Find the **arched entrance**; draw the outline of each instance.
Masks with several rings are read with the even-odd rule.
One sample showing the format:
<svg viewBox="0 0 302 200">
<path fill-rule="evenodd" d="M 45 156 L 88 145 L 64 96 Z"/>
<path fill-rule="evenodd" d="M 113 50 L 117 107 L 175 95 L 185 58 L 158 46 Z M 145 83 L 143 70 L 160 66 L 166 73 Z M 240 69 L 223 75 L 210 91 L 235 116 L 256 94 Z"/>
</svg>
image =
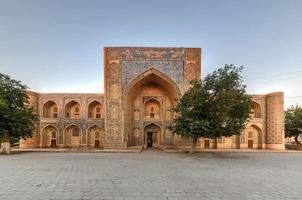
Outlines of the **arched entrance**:
<svg viewBox="0 0 302 200">
<path fill-rule="evenodd" d="M 43 127 L 42 134 L 42 147 L 49 147 L 53 148 L 57 147 L 57 132 L 58 132 L 56 127 L 52 125 L 49 125 L 44 128 Z"/>
<path fill-rule="evenodd" d="M 252 149 L 262 149 L 263 147 L 262 136 L 262 132 L 260 128 L 256 125 L 252 124 L 254 125 L 249 126 L 246 131 L 247 144 L 247 148 Z"/>
<path fill-rule="evenodd" d="M 144 129 L 144 144 L 145 148 L 156 148 L 160 147 L 161 139 L 161 130 L 160 126 L 157 125 L 152 123 L 152 124 L 147 125 Z"/>
<path fill-rule="evenodd" d="M 100 127 L 96 125 L 94 125 L 89 128 L 88 129 L 88 133 L 87 146 L 90 147 L 99 148 L 103 148 L 104 138 L 104 130 Z"/>
<path fill-rule="evenodd" d="M 124 91 L 124 99 L 123 99 L 125 115 L 124 117 L 125 121 L 125 131 L 127 136 L 128 146 L 136 146 L 141 145 L 146 146 L 148 137 L 153 140 L 149 144 L 149 146 L 161 148 L 166 144 L 172 145 L 173 140 L 167 130 L 160 127 L 172 122 L 173 116 L 171 110 L 176 104 L 178 99 L 181 94 L 180 90 L 176 84 L 168 76 L 156 69 L 150 68 L 138 76 L 128 84 Z M 152 130 L 151 129 L 152 126 L 157 127 L 157 130 Z"/>
</svg>

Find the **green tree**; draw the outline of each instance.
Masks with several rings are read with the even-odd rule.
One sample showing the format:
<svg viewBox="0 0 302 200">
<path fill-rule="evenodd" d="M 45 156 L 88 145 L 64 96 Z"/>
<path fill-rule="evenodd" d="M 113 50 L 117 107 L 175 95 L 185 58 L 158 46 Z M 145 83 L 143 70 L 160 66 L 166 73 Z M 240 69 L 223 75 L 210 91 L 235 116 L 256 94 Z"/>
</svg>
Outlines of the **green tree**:
<svg viewBox="0 0 302 200">
<path fill-rule="evenodd" d="M 28 97 L 26 92 L 27 86 L 24 85 L 19 81 L 12 79 L 7 75 L 0 73 L 0 139 L 3 141 L 6 137 L 9 141 L 5 142 L 15 143 L 21 139 L 21 138 L 25 139 L 32 136 L 33 132 L 35 128 L 35 123 L 37 116 L 33 114 L 35 110 L 31 107 L 29 105 Z M 5 133 L 8 133 L 8 136 L 3 137 Z"/>
<path fill-rule="evenodd" d="M 193 138 L 191 152 L 195 152 L 196 143 L 200 137 L 216 139 L 222 136 L 226 136 L 239 135 L 244 128 L 246 122 L 250 116 L 251 112 L 251 100 L 250 96 L 246 94 L 245 86 L 243 82 L 241 74 L 243 67 L 236 67 L 233 65 L 225 65 L 225 66 L 212 73 L 207 75 L 203 80 L 192 82 L 192 86 L 179 100 L 177 104 L 173 109 L 176 115 L 170 128 L 176 134 Z"/>
<path fill-rule="evenodd" d="M 297 145 L 297 147 L 300 143 L 298 140 L 299 135 L 302 134 L 302 107 L 297 105 L 296 106 L 292 106 L 285 111 L 285 136 L 288 137 L 294 137 L 295 141 Z"/>
</svg>

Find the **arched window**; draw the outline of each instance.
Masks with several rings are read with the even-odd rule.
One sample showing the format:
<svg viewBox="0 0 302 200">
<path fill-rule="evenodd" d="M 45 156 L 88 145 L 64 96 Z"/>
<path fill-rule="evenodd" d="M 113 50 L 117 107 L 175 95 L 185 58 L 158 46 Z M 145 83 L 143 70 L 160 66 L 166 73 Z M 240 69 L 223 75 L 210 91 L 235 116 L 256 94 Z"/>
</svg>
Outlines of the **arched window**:
<svg viewBox="0 0 302 200">
<path fill-rule="evenodd" d="M 58 108 L 55 106 L 53 109 L 53 118 L 57 118 L 58 116 Z"/>
<path fill-rule="evenodd" d="M 51 136 L 52 138 L 56 138 L 56 132 L 54 131 L 52 131 Z"/>
<path fill-rule="evenodd" d="M 248 138 L 253 138 L 253 133 L 254 132 L 250 131 L 248 133 Z"/>
<path fill-rule="evenodd" d="M 97 107 L 96 110 L 96 112 L 100 112 L 100 107 Z"/>
<path fill-rule="evenodd" d="M 75 107 L 74 114 L 75 116 L 79 116 L 81 114 L 79 113 L 80 111 L 79 107 Z"/>
<path fill-rule="evenodd" d="M 96 107 L 96 118 L 101 118 L 101 113 L 100 113 L 101 111 L 100 107 Z"/>
<path fill-rule="evenodd" d="M 99 131 L 96 131 L 95 134 L 95 138 L 99 138 L 100 136 L 100 135 Z"/>
<path fill-rule="evenodd" d="M 160 117 L 160 102 L 157 100 L 153 98 L 151 98 L 145 102 L 145 119 L 159 119 Z"/>
</svg>

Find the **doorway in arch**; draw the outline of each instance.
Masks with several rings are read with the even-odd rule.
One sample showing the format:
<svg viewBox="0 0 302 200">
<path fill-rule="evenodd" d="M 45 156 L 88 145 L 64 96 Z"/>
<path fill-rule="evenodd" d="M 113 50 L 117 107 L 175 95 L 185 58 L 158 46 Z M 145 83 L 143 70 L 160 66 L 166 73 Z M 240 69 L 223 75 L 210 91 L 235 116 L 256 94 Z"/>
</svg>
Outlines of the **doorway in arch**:
<svg viewBox="0 0 302 200">
<path fill-rule="evenodd" d="M 151 124 L 145 127 L 145 129 L 144 134 L 145 132 L 144 146 L 147 148 L 159 148 L 161 143 L 160 144 L 161 129 L 158 125 L 154 124 Z"/>
</svg>

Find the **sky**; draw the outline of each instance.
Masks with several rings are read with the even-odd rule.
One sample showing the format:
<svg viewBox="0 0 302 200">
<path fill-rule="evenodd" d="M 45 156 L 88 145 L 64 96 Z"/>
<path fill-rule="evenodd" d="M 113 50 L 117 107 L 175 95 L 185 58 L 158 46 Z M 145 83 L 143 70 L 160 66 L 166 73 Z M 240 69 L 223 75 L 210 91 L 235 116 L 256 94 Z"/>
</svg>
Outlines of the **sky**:
<svg viewBox="0 0 302 200">
<path fill-rule="evenodd" d="M 10 75 L 14 79 L 20 80 L 34 91 L 41 92 L 72 92 L 99 93 L 103 92 L 103 47 L 112 46 L 202 47 L 202 72 L 203 76 L 227 64 L 234 64 L 238 66 L 244 65 L 243 78 L 250 94 L 262 94 L 278 91 L 283 91 L 285 95 L 285 107 L 297 104 L 302 105 L 302 0 L 151 0 L 100 0 L 96 1 L 92 0 L 0 0 L 0 72 Z"/>
</svg>

